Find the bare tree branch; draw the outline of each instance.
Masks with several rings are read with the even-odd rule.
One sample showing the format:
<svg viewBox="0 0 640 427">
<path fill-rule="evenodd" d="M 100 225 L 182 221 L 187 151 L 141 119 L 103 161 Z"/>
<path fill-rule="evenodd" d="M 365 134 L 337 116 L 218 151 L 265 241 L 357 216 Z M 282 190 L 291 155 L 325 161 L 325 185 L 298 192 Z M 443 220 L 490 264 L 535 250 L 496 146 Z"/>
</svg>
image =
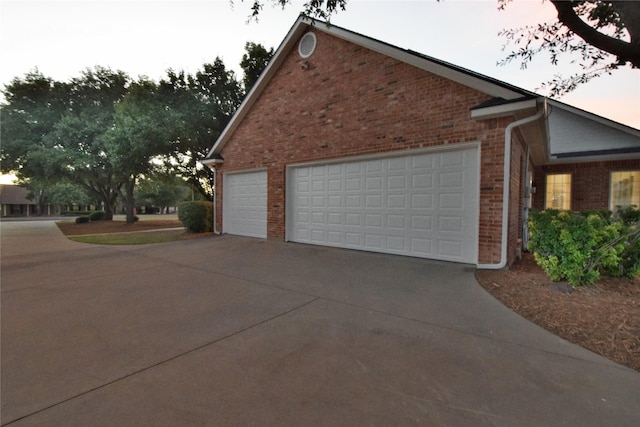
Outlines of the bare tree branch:
<svg viewBox="0 0 640 427">
<path fill-rule="evenodd" d="M 616 56 L 621 63 L 630 62 L 635 68 L 640 67 L 640 50 L 637 45 L 607 35 L 599 31 L 582 20 L 577 14 L 574 8 L 575 2 L 555 0 L 550 0 L 558 12 L 558 20 L 586 42 L 602 50 L 610 53 Z M 635 8 L 638 9 L 637 3 Z"/>
</svg>

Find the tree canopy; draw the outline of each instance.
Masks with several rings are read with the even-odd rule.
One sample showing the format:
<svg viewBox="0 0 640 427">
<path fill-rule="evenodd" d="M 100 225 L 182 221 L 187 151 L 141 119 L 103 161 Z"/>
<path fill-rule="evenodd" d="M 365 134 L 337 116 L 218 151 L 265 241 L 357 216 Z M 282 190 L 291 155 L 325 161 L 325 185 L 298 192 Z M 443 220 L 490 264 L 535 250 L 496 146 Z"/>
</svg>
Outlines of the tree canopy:
<svg viewBox="0 0 640 427">
<path fill-rule="evenodd" d="M 261 45 L 251 42 L 246 42 L 245 49 L 246 52 L 243 56 L 240 64 L 244 72 L 243 82 L 245 93 L 249 92 L 270 60 L 274 53 L 273 47 L 268 50 Z"/>
<path fill-rule="evenodd" d="M 503 65 L 515 60 L 519 61 L 523 70 L 540 53 L 549 52 L 551 64 L 558 65 L 562 57 L 580 64 L 581 71 L 567 77 L 557 75 L 541 86 L 554 95 L 561 95 L 574 90 L 577 86 L 603 74 L 609 74 L 616 69 L 626 66 L 640 69 L 640 1 L 564 0 L 547 0 L 556 8 L 557 18 L 550 22 L 543 22 L 536 25 L 512 29 L 504 29 L 499 33 L 506 39 L 505 48 L 513 44 L 514 48 L 498 65 Z M 308 0 L 304 5 L 302 13 L 310 17 L 328 20 L 337 13 L 346 10 L 348 0 Z M 266 0 L 252 0 L 251 17 L 257 20 Z M 497 0 L 499 10 L 505 9 L 512 0 Z M 290 0 L 271 0 L 271 3 L 280 5 L 284 8 L 289 4 Z"/>
<path fill-rule="evenodd" d="M 503 65 L 514 60 L 520 61 L 521 68 L 525 69 L 535 56 L 543 52 L 549 52 L 551 64 L 558 65 L 562 56 L 580 64 L 581 71 L 567 77 L 557 75 L 542 86 L 549 89 L 550 95 L 561 95 L 573 90 L 579 85 L 624 66 L 640 68 L 640 1 L 608 1 L 592 0 L 568 1 L 550 0 L 557 12 L 557 20 L 515 29 L 506 29 L 499 33 L 507 39 L 505 47 L 513 44 L 516 48 L 498 63 Z M 500 8 L 504 8 L 511 0 L 499 0 Z"/>
<path fill-rule="evenodd" d="M 41 201 L 46 200 L 46 188 L 58 191 L 56 184 L 67 183 L 82 189 L 104 209 L 108 220 L 112 218 L 118 198 L 124 202 L 128 222 L 134 222 L 135 187 L 144 178 L 162 171 L 185 181 L 204 197 L 210 198 L 212 172 L 199 163 L 220 134 L 240 104 L 244 95 L 243 85 L 219 57 L 211 63 L 205 63 L 194 75 L 168 70 L 166 78 L 157 83 L 143 76 L 135 80 L 124 72 L 102 67 L 89 68 L 68 82 L 58 82 L 41 74 L 37 69 L 13 80 L 3 91 L 6 101 L 0 106 L 3 121 L 1 129 L 2 149 L 0 159 L 3 172 L 13 172 L 24 182 L 29 183 L 33 194 Z M 242 66 L 245 72 L 245 87 L 250 88 L 268 62 L 273 52 L 256 43 L 247 43 Z M 61 199 L 57 194 L 48 199 Z"/>
</svg>

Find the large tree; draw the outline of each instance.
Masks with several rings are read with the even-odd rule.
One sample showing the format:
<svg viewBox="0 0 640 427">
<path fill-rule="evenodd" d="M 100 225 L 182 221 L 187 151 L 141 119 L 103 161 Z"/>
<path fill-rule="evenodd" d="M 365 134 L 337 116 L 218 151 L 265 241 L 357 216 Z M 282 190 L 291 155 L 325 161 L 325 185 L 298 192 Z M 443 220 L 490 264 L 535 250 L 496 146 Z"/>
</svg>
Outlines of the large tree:
<svg viewBox="0 0 640 427">
<path fill-rule="evenodd" d="M 500 34 L 508 40 L 506 45 L 513 44 L 517 47 L 499 64 L 504 64 L 514 60 L 520 60 L 522 68 L 526 68 L 533 57 L 542 52 L 549 52 L 551 61 L 554 65 L 558 64 L 561 56 L 568 57 L 570 61 L 578 59 L 582 70 L 568 77 L 556 76 L 542 86 L 548 88 L 552 95 L 561 95 L 598 76 L 609 73 L 623 66 L 640 68 L 640 1 L 633 0 L 613 1 L 589 0 L 549 0 L 558 13 L 555 20 L 521 28 L 503 30 Z M 348 0 L 308 0 L 304 5 L 303 13 L 307 16 L 329 20 L 331 16 L 346 8 Z M 266 0 L 252 0 L 252 18 L 257 19 Z M 278 4 L 284 7 L 290 4 L 290 0 L 271 0 L 271 4 Z M 503 9 L 513 0 L 498 0 L 499 9 Z"/>
<path fill-rule="evenodd" d="M 81 186 L 106 208 L 107 217 L 111 218 L 117 195 L 117 190 L 120 183 L 116 181 L 103 145 L 103 134 L 113 125 L 114 103 L 125 94 L 129 78 L 122 72 L 114 72 L 107 68 L 98 67 L 84 71 L 81 76 L 66 83 L 56 82 L 36 71 L 26 74 L 24 78 L 15 78 L 3 91 L 6 100 L 2 107 L 2 172 L 16 172 L 19 178 L 39 187 L 44 183 L 67 181 Z"/>
<path fill-rule="evenodd" d="M 50 174 L 81 186 L 90 194 L 103 204 L 107 219 L 112 219 L 119 192 L 123 184 L 121 176 L 117 174 L 106 146 L 108 133 L 114 124 L 115 106 L 127 93 L 130 78 L 123 71 L 113 71 L 107 68 L 96 67 L 84 71 L 80 77 L 72 79 L 70 101 L 67 111 L 44 138 L 41 152 L 50 170 Z"/>
<path fill-rule="evenodd" d="M 260 44 L 249 42 L 245 46 L 245 53 L 240 64 L 244 72 L 243 85 L 239 82 L 233 70 L 228 70 L 221 59 L 217 58 L 211 63 L 205 63 L 194 75 L 168 70 L 166 78 L 160 82 L 160 91 L 167 100 L 167 107 L 181 113 L 181 117 L 176 123 L 176 135 L 169 152 L 164 156 L 166 168 L 171 170 L 184 179 L 204 197 L 208 199 L 212 197 L 212 185 L 213 173 L 210 168 L 203 167 L 199 160 L 204 158 L 239 106 L 245 94 L 249 91 L 268 63 L 273 53 L 273 48 L 267 49 Z"/>
<path fill-rule="evenodd" d="M 185 180 L 204 197 L 211 198 L 212 171 L 199 163 L 218 137 L 240 104 L 245 93 L 242 84 L 231 70 L 227 70 L 220 57 L 192 75 L 169 70 L 166 78 L 158 84 L 145 78 L 133 82 L 125 73 L 101 67 L 87 70 L 67 83 L 57 82 L 35 71 L 14 80 L 4 90 L 6 102 L 2 106 L 2 171 L 17 172 L 22 179 L 31 181 L 44 201 L 44 186 L 60 182 L 69 182 L 80 186 L 105 208 L 107 218 L 112 218 L 118 196 L 124 201 L 128 221 L 134 221 L 135 189 L 137 182 L 164 161 L 164 169 Z M 258 78 L 273 52 L 256 43 L 247 43 L 242 65 L 247 89 Z"/>
<path fill-rule="evenodd" d="M 2 150 L 0 154 L 0 162 L 3 173 L 16 173 L 19 178 L 23 179 L 31 177 L 38 178 L 45 178 L 50 174 L 40 153 L 44 143 L 43 139 L 53 128 L 67 110 L 69 106 L 70 89 L 68 84 L 57 82 L 50 78 L 45 76 L 36 69 L 28 73 L 22 78 L 15 77 L 4 89 L 5 102 L 0 106 L 2 123 L 0 127 L 0 138 L 2 142 Z"/>
<path fill-rule="evenodd" d="M 130 85 L 127 95 L 115 105 L 115 113 L 113 125 L 106 133 L 104 147 L 113 168 L 114 174 L 122 184 L 119 190 L 120 198 L 124 201 L 127 223 L 133 223 L 135 219 L 135 188 L 140 178 L 149 173 L 153 167 L 151 160 L 169 152 L 178 122 L 178 113 L 167 104 L 159 92 L 159 88 L 156 83 L 145 78 L 141 78 Z"/>
<path fill-rule="evenodd" d="M 233 71 L 227 69 L 220 58 L 216 58 L 214 62 L 205 64 L 193 75 L 168 70 L 168 77 L 160 82 L 160 91 L 167 101 L 167 107 L 180 113 L 176 129 L 177 134 L 172 142 L 171 149 L 163 156 L 165 167 L 184 179 L 200 193 L 207 198 L 211 198 L 212 194 L 211 184 L 212 180 L 212 172 L 200 164 L 199 160 L 205 157 L 208 151 L 220 134 L 240 104 L 243 94 L 242 88 Z"/>
<path fill-rule="evenodd" d="M 139 183 L 136 188 L 136 201 L 138 204 L 151 205 L 160 208 L 160 213 L 169 213 L 169 207 L 174 207 L 183 201 L 192 200 L 193 191 L 183 179 L 172 174 L 161 171 L 156 172 L 145 176 Z"/>
</svg>

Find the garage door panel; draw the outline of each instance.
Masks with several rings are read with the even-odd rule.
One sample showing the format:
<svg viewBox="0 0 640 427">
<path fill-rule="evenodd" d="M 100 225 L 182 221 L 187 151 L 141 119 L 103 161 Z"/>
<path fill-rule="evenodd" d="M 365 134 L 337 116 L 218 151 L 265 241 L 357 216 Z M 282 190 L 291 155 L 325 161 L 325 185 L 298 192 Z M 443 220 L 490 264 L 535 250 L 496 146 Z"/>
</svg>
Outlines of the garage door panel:
<svg viewBox="0 0 640 427">
<path fill-rule="evenodd" d="M 404 231 L 406 228 L 406 219 L 404 215 L 395 215 L 391 214 L 387 216 L 387 228 L 393 231 L 394 230 L 400 230 Z"/>
<path fill-rule="evenodd" d="M 331 231 L 327 232 L 327 239 L 329 243 L 336 244 L 340 244 L 340 245 L 344 243 L 344 233 L 336 231 Z"/>
<path fill-rule="evenodd" d="M 433 174 L 428 173 L 426 174 L 414 174 L 412 177 L 412 186 L 414 189 L 418 189 L 433 188 Z"/>
<path fill-rule="evenodd" d="M 391 194 L 387 196 L 387 207 L 390 209 L 407 209 L 407 194 Z"/>
<path fill-rule="evenodd" d="M 477 258 L 478 170 L 478 149 L 469 149 L 448 152 L 426 153 L 407 156 L 295 168 L 289 171 L 289 186 L 296 194 L 289 194 L 290 205 L 288 239 L 295 241 L 414 256 L 475 263 Z"/>
<path fill-rule="evenodd" d="M 227 233 L 255 237 L 266 238 L 267 228 L 267 174 L 265 170 L 255 172 L 226 174 L 223 183 L 223 231 Z"/>
<path fill-rule="evenodd" d="M 415 254 L 422 255 L 422 257 L 430 257 L 432 254 L 432 240 L 423 238 L 411 238 L 411 252 Z"/>
<path fill-rule="evenodd" d="M 329 179 L 328 183 L 328 187 L 329 191 L 342 191 L 342 179 Z"/>
<path fill-rule="evenodd" d="M 438 243 L 439 252 L 438 255 L 442 257 L 460 257 L 462 254 L 462 245 L 460 241 L 454 241 L 440 240 Z"/>
<path fill-rule="evenodd" d="M 461 150 L 462 151 L 455 151 L 443 152 L 439 157 L 440 162 L 439 163 L 441 167 L 447 167 L 449 166 L 460 167 L 464 166 L 466 152 Z"/>
</svg>

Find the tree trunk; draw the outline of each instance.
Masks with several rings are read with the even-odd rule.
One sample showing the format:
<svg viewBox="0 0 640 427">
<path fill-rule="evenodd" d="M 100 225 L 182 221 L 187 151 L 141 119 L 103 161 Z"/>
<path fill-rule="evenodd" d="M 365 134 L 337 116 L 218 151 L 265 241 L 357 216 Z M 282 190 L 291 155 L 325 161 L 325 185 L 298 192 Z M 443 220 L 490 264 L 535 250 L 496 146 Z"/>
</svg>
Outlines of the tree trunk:
<svg viewBox="0 0 640 427">
<path fill-rule="evenodd" d="M 104 205 L 105 216 L 105 220 L 112 220 L 116 209 L 116 205 L 118 196 L 118 192 L 114 191 L 107 191 L 106 194 L 102 194 L 99 201 L 103 203 Z"/>
<path fill-rule="evenodd" d="M 133 224 L 135 221 L 135 201 L 134 194 L 135 182 L 135 178 L 131 177 L 129 181 L 125 183 L 125 193 L 123 198 L 125 203 L 126 223 L 129 224 Z"/>
</svg>

